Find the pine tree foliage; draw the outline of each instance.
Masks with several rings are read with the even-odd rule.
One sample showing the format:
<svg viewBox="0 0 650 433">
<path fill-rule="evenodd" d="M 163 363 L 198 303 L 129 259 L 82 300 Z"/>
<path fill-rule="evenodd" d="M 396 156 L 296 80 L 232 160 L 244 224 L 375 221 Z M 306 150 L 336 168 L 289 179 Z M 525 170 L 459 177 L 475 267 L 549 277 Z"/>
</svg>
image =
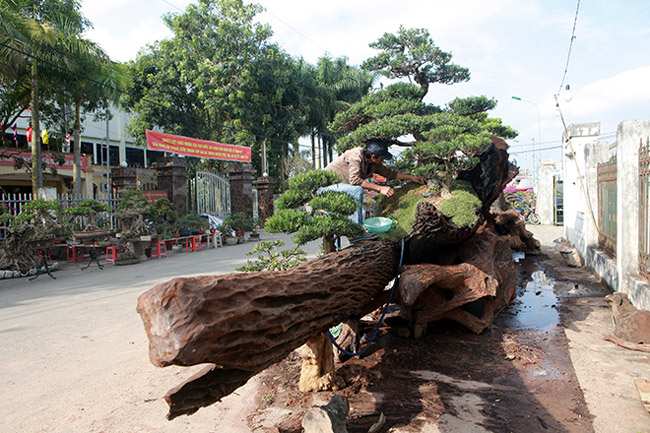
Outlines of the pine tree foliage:
<svg viewBox="0 0 650 433">
<path fill-rule="evenodd" d="M 476 155 L 491 143 L 490 136 L 495 135 L 505 138 L 514 138 L 518 133 L 502 123 L 500 119 L 488 117 L 488 112 L 496 107 L 497 102 L 485 96 L 475 96 L 455 99 L 442 107 L 424 101 L 431 84 L 453 84 L 469 80 L 469 73 L 467 69 L 451 63 L 452 54 L 441 51 L 433 42 L 426 30 L 400 28 L 397 34 L 386 34 L 370 46 L 381 51 L 378 55 L 364 62 L 363 67 L 371 71 L 378 71 L 390 78 L 407 78 L 417 84 L 402 82 L 394 83 L 379 91 L 365 96 L 348 110 L 337 115 L 330 129 L 344 136 L 339 140 L 338 152 L 359 146 L 369 139 L 380 139 L 409 147 L 395 162 L 397 169 L 436 180 L 448 192 L 459 171 L 471 168 L 477 163 Z"/>
<path fill-rule="evenodd" d="M 358 204 L 355 199 L 345 193 L 329 191 L 322 194 L 317 194 L 319 189 L 342 181 L 339 175 L 331 171 L 319 170 L 314 170 L 294 176 L 289 182 L 289 189 L 277 200 L 276 205 L 279 209 L 272 217 L 268 218 L 265 224 L 265 230 L 272 233 L 295 233 L 294 241 L 299 245 L 321 238 L 333 239 L 334 236 L 346 236 L 351 237 L 358 236 L 362 231 L 361 226 L 351 221 L 348 216 L 356 211 Z"/>
</svg>

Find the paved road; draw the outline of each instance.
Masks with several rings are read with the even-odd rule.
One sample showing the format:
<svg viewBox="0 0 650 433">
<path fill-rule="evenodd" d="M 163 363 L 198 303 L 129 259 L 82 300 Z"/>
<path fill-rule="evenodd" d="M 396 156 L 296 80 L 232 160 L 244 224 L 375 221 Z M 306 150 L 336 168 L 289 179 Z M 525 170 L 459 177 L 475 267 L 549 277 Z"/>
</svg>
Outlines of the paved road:
<svg viewBox="0 0 650 433">
<path fill-rule="evenodd" d="M 171 422 L 165 421 L 166 405 L 159 397 L 189 376 L 188 369 L 172 367 L 159 370 L 148 361 L 147 341 L 139 315 L 135 311 L 138 295 L 155 285 L 174 277 L 229 273 L 246 262 L 246 254 L 254 245 L 250 243 L 193 253 L 170 254 L 169 259 L 151 260 L 132 266 L 107 266 L 101 271 L 95 265 L 83 271 L 80 264 L 68 264 L 55 273 L 56 281 L 44 274 L 34 281 L 23 279 L 0 280 L 0 394 L 0 432 L 172 432 L 185 431 L 191 419 L 193 431 L 220 431 L 216 426 L 228 421 L 235 432 L 244 414 L 227 414 L 209 407 L 190 418 L 182 417 Z M 285 235 L 263 235 L 263 239 L 283 239 L 290 245 L 290 238 Z M 318 252 L 318 241 L 306 246 L 312 257 Z"/>
</svg>

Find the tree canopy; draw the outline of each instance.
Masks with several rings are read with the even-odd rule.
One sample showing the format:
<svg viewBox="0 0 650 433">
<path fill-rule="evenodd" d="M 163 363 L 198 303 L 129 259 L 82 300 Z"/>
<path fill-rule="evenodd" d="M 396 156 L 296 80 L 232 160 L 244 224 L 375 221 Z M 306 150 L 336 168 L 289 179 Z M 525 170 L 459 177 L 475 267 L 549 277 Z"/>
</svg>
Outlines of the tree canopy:
<svg viewBox="0 0 650 433">
<path fill-rule="evenodd" d="M 485 96 L 458 98 L 442 107 L 424 102 L 431 84 L 451 84 L 469 80 L 469 70 L 451 63 L 451 54 L 441 51 L 433 42 L 426 30 L 400 28 L 397 35 L 387 33 L 370 46 L 379 50 L 379 54 L 363 63 L 364 68 L 382 73 L 391 78 L 406 78 L 418 84 L 396 82 L 379 91 L 365 96 L 348 110 L 337 114 L 330 128 L 342 135 L 338 147 L 339 152 L 358 146 L 371 139 L 380 139 L 407 146 L 407 150 L 401 154 L 396 163 L 400 170 L 435 179 L 448 191 L 459 170 L 470 168 L 476 163 L 475 155 L 491 142 L 489 137 L 493 134 L 506 138 L 513 138 L 518 133 L 495 118 L 489 118 L 487 112 L 496 106 L 496 101 Z"/>
</svg>

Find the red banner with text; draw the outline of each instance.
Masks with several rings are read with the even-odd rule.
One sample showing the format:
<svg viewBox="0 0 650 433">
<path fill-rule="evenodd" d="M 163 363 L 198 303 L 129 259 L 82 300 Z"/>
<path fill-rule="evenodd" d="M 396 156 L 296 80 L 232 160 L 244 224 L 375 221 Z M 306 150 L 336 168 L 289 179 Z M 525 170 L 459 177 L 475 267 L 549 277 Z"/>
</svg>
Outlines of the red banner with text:
<svg viewBox="0 0 650 433">
<path fill-rule="evenodd" d="M 203 158 L 223 160 L 227 161 L 246 162 L 251 162 L 251 148 L 249 147 L 226 144 L 210 141 L 162 133 L 146 130 L 147 146 L 148 149 L 157 150 L 189 156 Z"/>
</svg>

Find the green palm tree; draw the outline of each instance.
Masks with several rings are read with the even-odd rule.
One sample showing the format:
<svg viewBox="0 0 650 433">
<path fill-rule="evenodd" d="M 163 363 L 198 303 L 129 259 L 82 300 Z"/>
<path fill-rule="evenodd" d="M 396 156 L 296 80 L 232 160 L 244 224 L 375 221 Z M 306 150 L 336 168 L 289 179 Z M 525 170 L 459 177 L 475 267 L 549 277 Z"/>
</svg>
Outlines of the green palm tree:
<svg viewBox="0 0 650 433">
<path fill-rule="evenodd" d="M 118 65 L 113 63 L 105 52 L 94 42 L 81 38 L 78 33 L 66 28 L 62 32 L 62 37 L 60 43 L 60 52 L 66 53 L 72 60 L 69 71 L 64 71 L 61 77 L 64 96 L 67 100 L 71 100 L 74 106 L 73 139 L 74 144 L 73 151 L 74 160 L 73 177 L 73 191 L 76 196 L 81 195 L 81 119 L 82 109 L 89 111 L 107 107 L 109 103 L 118 103 L 120 95 L 120 88 L 124 87 L 123 73 Z"/>
<path fill-rule="evenodd" d="M 31 110 L 32 144 L 32 188 L 35 196 L 43 186 L 43 181 L 40 138 L 40 114 L 39 107 L 40 99 L 39 82 L 55 74 L 57 66 L 67 67 L 70 60 L 53 49 L 62 36 L 60 29 L 68 25 L 80 34 L 89 23 L 79 12 L 79 3 L 73 0 L 0 0 L 0 14 L 2 21 L 0 28 L 0 59 L 10 59 L 17 64 L 26 65 L 30 68 L 29 84 L 31 88 L 30 106 Z"/>
</svg>

